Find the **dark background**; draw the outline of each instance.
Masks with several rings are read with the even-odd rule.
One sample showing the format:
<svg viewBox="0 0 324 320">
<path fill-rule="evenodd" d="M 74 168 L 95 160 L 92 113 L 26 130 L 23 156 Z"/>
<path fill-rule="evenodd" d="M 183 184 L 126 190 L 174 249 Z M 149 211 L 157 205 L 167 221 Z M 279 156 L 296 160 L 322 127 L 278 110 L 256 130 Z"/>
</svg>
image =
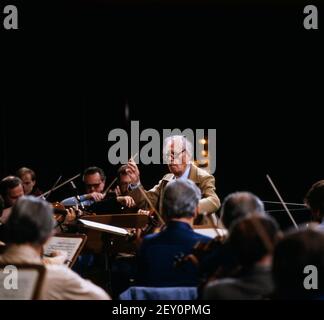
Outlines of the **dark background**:
<svg viewBox="0 0 324 320">
<path fill-rule="evenodd" d="M 114 128 L 129 128 L 129 120 L 140 120 L 140 129 L 189 128 L 217 128 L 217 190 L 221 198 L 236 190 L 250 190 L 265 200 L 277 200 L 265 177 L 268 172 L 277 184 L 285 200 L 300 203 L 311 184 L 322 178 L 323 148 L 322 135 L 323 50 L 321 46 L 323 34 L 318 30 L 308 31 L 303 29 L 303 9 L 306 4 L 301 1 L 293 4 L 280 2 L 248 3 L 202 1 L 198 2 L 162 1 L 134 3 L 111 1 L 77 1 L 48 3 L 33 1 L 24 4 L 9 0 L 10 4 L 17 4 L 19 12 L 19 31 L 1 31 L 1 107 L 0 176 L 4 177 L 22 166 L 32 167 L 37 173 L 40 187 L 47 191 L 61 173 L 67 179 L 92 164 L 104 167 L 109 181 L 113 179 L 117 168 L 110 165 L 107 160 L 109 131 Z M 167 170 L 164 166 L 140 166 L 144 185 L 152 187 Z M 52 195 L 53 200 L 59 200 L 71 192 L 66 188 Z M 126 102 L 129 106 L 130 116 L 127 122 L 124 111 Z M 323 18 L 320 14 L 320 29 Z"/>
</svg>

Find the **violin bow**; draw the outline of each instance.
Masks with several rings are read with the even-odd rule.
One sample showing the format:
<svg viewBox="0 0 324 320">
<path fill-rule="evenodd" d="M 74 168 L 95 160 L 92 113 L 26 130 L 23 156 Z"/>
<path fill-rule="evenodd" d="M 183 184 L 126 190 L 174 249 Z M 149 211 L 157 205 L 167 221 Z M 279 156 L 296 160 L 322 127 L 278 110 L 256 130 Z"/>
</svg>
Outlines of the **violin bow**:
<svg viewBox="0 0 324 320">
<path fill-rule="evenodd" d="M 292 222 L 296 229 L 298 230 L 299 228 L 291 213 L 288 208 L 286 204 L 283 200 L 283 199 L 280 194 L 278 190 L 274 184 L 270 176 L 267 174 L 266 176 L 269 182 L 279 199 L 281 204 L 282 204 L 285 210 Z"/>
<path fill-rule="evenodd" d="M 51 188 L 47 195 L 46 195 L 45 199 L 46 201 L 48 197 L 49 197 L 53 190 L 58 184 L 62 178 L 62 175 L 60 175 L 60 176 Z"/>
<path fill-rule="evenodd" d="M 308 207 L 304 204 L 299 203 L 295 203 L 285 202 L 286 205 L 296 206 L 305 207 L 307 208 Z M 281 202 L 271 201 L 262 201 L 263 203 L 270 204 L 282 204 Z"/>
<path fill-rule="evenodd" d="M 80 174 L 77 175 L 71 178 L 57 186 L 46 192 L 39 196 L 39 198 L 44 197 L 45 197 L 50 193 L 62 187 L 72 181 L 76 179 L 82 175 Z"/>
<path fill-rule="evenodd" d="M 113 180 L 108 186 L 105 190 L 103 194 L 106 195 L 111 188 L 118 179 L 118 177 L 115 177 Z M 128 160 L 134 159 L 132 160 L 135 160 L 138 154 L 137 152 L 134 156 L 130 156 L 132 157 Z"/>
<path fill-rule="evenodd" d="M 153 205 L 151 201 L 148 197 L 142 185 L 141 185 L 138 187 L 143 196 L 151 208 L 151 210 L 153 210 L 156 214 L 158 218 L 162 224 L 162 226 L 165 225 L 165 222 L 159 213 Z"/>
</svg>

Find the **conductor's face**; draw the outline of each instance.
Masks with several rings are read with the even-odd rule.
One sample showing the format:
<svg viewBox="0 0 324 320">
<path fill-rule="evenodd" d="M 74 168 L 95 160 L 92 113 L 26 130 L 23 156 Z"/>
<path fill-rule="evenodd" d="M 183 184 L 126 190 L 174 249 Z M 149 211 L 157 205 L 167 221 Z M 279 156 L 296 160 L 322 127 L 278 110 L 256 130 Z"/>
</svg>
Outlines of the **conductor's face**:
<svg viewBox="0 0 324 320">
<path fill-rule="evenodd" d="M 166 155 L 168 165 L 170 172 L 174 174 L 177 177 L 181 177 L 184 173 L 186 169 L 188 164 L 188 160 L 187 153 L 185 149 L 177 150 L 174 145 L 172 143 Z"/>
<path fill-rule="evenodd" d="M 96 173 L 87 175 L 84 177 L 84 181 L 86 192 L 89 193 L 96 192 L 101 193 L 104 191 L 105 181 L 101 179 L 101 177 L 99 173 L 97 171 Z"/>
</svg>

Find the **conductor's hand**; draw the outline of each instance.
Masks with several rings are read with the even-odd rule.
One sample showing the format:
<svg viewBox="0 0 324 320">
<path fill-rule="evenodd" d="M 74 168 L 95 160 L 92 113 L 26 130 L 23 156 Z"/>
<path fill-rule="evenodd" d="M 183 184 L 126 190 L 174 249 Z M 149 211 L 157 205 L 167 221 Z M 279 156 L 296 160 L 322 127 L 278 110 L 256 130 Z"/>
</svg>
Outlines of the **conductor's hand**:
<svg viewBox="0 0 324 320">
<path fill-rule="evenodd" d="M 101 193 L 97 192 L 93 192 L 91 193 L 86 195 L 86 199 L 90 200 L 94 200 L 96 202 L 100 201 L 104 199 L 104 195 Z"/>
<path fill-rule="evenodd" d="M 136 204 L 133 198 L 129 196 L 119 196 L 118 198 L 117 196 L 117 201 L 122 205 L 128 207 L 134 207 Z"/>
<path fill-rule="evenodd" d="M 128 163 L 126 171 L 131 180 L 131 184 L 137 185 L 140 181 L 140 173 L 138 168 L 134 160 L 132 159 L 130 159 Z"/>
</svg>

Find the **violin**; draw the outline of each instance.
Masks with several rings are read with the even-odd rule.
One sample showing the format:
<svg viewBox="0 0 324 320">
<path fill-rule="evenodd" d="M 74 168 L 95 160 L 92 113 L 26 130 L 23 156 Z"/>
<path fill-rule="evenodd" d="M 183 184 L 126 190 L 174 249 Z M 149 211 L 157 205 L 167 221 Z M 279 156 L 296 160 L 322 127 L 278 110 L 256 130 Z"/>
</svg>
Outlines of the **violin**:
<svg viewBox="0 0 324 320">
<path fill-rule="evenodd" d="M 90 213 L 85 211 L 81 211 L 80 209 L 75 207 L 67 208 L 62 204 L 59 202 L 53 202 L 52 205 L 54 209 L 54 218 L 57 222 L 59 225 L 64 223 L 68 223 L 78 219 L 84 217 L 84 216 L 95 215 L 94 213 Z M 66 217 L 70 214 L 71 215 L 70 219 Z"/>
<path fill-rule="evenodd" d="M 182 254 L 179 255 L 175 257 L 175 267 L 177 268 L 181 267 L 184 263 L 189 262 L 198 267 L 199 266 L 202 259 L 209 254 L 217 247 L 224 244 L 225 241 L 227 237 L 227 233 L 223 232 L 225 233 L 218 233 L 216 237 L 211 240 L 207 242 L 204 242 L 198 241 L 195 245 L 190 253 L 186 255 Z"/>
</svg>

